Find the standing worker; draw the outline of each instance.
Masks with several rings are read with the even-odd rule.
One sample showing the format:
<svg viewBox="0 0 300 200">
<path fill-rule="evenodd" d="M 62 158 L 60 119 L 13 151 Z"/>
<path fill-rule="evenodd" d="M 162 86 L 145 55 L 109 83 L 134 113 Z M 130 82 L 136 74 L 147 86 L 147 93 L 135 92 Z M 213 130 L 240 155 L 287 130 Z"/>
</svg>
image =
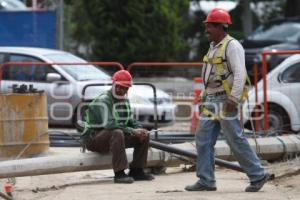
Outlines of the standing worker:
<svg viewBox="0 0 300 200">
<path fill-rule="evenodd" d="M 111 89 L 101 94 L 90 104 L 86 113 L 85 126 L 82 136 L 84 140 L 87 149 L 94 152 L 105 153 L 112 152 L 112 166 L 115 174 L 114 179 L 114 183 L 132 183 L 139 180 L 151 180 L 155 178 L 149 174 L 145 174 L 143 170 L 146 165 L 149 143 L 149 135 L 147 134 L 147 130 L 141 128 L 141 127 L 133 117 L 127 96 L 128 89 L 132 86 L 132 78 L 129 72 L 125 70 L 120 70 L 114 74 L 112 78 L 113 84 Z M 125 149 L 134 146 L 133 159 L 129 167 Z M 130 168 L 129 174 L 127 175 L 124 170 Z"/>
<path fill-rule="evenodd" d="M 201 108 L 201 117 L 195 138 L 198 157 L 197 158 L 197 177 L 200 179 L 193 185 L 184 187 L 188 191 L 216 191 L 216 183 L 214 171 L 215 167 L 214 154 L 214 146 L 221 129 L 234 155 L 244 171 L 250 179 L 250 185 L 244 190 L 247 192 L 256 192 L 260 190 L 270 177 L 270 174 L 265 171 L 255 153 L 251 148 L 247 140 L 243 135 L 243 130 L 238 118 L 239 114 L 238 111 L 243 98 L 244 91 L 247 75 L 245 64 L 244 50 L 240 43 L 235 39 L 228 35 L 228 26 L 232 24 L 230 16 L 227 11 L 220 9 L 213 9 L 208 15 L 204 22 L 205 28 L 205 32 L 210 42 L 210 47 L 207 54 L 203 60 L 205 64 L 202 73 L 205 85 L 203 110 Z"/>
</svg>

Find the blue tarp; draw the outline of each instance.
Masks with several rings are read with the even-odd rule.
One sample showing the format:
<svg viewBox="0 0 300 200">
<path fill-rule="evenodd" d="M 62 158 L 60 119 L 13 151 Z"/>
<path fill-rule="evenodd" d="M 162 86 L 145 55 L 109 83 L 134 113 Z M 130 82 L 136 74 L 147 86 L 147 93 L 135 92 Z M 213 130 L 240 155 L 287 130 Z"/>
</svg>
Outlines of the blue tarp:
<svg viewBox="0 0 300 200">
<path fill-rule="evenodd" d="M 56 48 L 56 15 L 55 11 L 0 11 L 0 46 L 24 46 L 37 47 Z"/>
</svg>

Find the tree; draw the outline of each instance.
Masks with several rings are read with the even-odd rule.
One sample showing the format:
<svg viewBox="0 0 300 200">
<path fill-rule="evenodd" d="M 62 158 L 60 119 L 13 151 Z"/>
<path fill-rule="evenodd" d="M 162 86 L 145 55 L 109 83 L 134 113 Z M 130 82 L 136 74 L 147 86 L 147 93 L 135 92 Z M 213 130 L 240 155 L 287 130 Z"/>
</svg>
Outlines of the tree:
<svg viewBox="0 0 300 200">
<path fill-rule="evenodd" d="M 298 0 L 287 0 L 286 4 L 285 17 L 291 17 L 300 16 L 300 1 Z"/>
<path fill-rule="evenodd" d="M 187 47 L 183 38 L 183 33 L 185 26 L 182 17 L 188 13 L 189 4 L 189 0 L 95 0 L 91 1 L 79 0 L 73 3 L 74 8 L 71 20 L 76 21 L 73 28 L 73 38 L 86 46 L 90 46 L 92 51 L 90 58 L 103 61 L 117 61 L 126 64 L 137 61 L 171 61 L 182 60 L 187 57 Z"/>
</svg>

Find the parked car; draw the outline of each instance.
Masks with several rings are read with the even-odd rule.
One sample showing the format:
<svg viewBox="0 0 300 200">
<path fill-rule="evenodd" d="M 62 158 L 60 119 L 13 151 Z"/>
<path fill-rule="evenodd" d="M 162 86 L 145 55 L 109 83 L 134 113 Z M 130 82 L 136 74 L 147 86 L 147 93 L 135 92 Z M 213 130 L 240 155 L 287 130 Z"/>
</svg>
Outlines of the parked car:
<svg viewBox="0 0 300 200">
<path fill-rule="evenodd" d="M 17 0 L 0 0 L 0 10 L 17 11 L 24 10 L 28 10 L 28 9 L 25 4 L 21 1 Z"/>
<path fill-rule="evenodd" d="M 252 70 L 255 59 L 259 64 L 259 72 L 261 72 L 261 51 L 269 51 L 292 50 L 300 50 L 300 17 L 297 18 L 291 18 L 274 20 L 264 24 L 258 27 L 253 33 L 243 40 L 241 42 L 245 50 L 245 57 L 247 70 L 249 75 L 253 77 L 253 72 Z M 272 70 L 281 63 L 281 62 L 290 55 L 279 55 L 277 56 L 268 56 L 267 59 L 268 67 L 268 71 Z"/>
<path fill-rule="evenodd" d="M 267 88 L 268 114 L 268 122 L 270 130 L 279 131 L 285 130 L 287 131 L 291 130 L 296 132 L 300 132 L 300 54 L 289 57 L 277 67 L 267 75 Z M 244 123 L 249 125 L 250 113 L 253 117 L 253 111 L 255 103 L 255 91 L 253 88 L 249 93 L 249 101 L 243 105 L 244 117 Z M 263 106 L 263 86 L 262 80 L 258 82 L 258 104 Z M 262 127 L 262 118 L 260 121 L 260 127 Z"/>
<path fill-rule="evenodd" d="M 40 48 L 14 47 L 0 47 L 0 62 L 38 62 L 53 63 L 50 65 L 37 66 L 33 65 L 27 66 L 23 66 L 9 65 L 3 69 L 3 79 L 1 82 L 1 91 L 7 92 L 11 92 L 13 84 L 24 84 L 28 85 L 33 84 L 34 88 L 40 90 L 44 90 L 47 94 L 49 121 L 49 125 L 72 125 L 79 120 L 77 113 L 79 106 L 82 101 L 81 96 L 82 89 L 88 84 L 107 83 L 111 83 L 111 76 L 102 69 L 93 65 L 87 64 L 86 61 L 72 54 L 62 51 Z M 136 116 L 137 120 L 141 122 L 143 126 L 150 129 L 154 127 L 154 115 L 153 92 L 149 86 L 137 85 L 130 88 L 128 96 L 132 106 L 133 112 Z M 163 91 L 158 89 L 157 92 L 158 126 L 165 126 L 173 123 L 175 119 L 175 112 L 176 106 L 169 95 Z M 89 87 L 86 91 L 85 100 L 90 101 L 98 95 L 102 91 L 111 87 L 109 86 L 98 86 L 96 87 Z M 82 63 L 82 65 L 58 65 L 54 63 L 63 63 L 65 62 L 72 63 Z"/>
</svg>

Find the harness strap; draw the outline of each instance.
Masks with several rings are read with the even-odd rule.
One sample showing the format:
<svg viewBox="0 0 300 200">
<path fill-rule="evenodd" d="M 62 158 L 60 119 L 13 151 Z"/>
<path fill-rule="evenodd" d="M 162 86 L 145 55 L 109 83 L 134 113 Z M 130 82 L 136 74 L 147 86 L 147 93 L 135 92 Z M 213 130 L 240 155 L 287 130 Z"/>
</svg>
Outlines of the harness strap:
<svg viewBox="0 0 300 200">
<path fill-rule="evenodd" d="M 225 68 L 224 63 L 227 61 L 225 57 L 227 55 L 225 55 L 227 47 L 230 41 L 234 40 L 233 39 L 232 37 L 227 37 L 227 38 L 218 50 L 217 49 L 216 56 L 213 58 L 209 58 L 208 56 L 210 52 L 210 49 L 208 52 L 204 57 L 203 60 L 203 62 L 213 65 L 216 67 L 216 76 L 215 74 L 216 80 L 217 80 L 221 81 L 225 92 L 227 92 L 226 93 L 228 97 L 231 93 L 231 89 L 227 80 L 228 76 L 226 78 L 225 72 Z M 247 91 L 245 86 L 243 93 L 241 97 L 241 101 L 242 100 L 247 96 L 248 90 Z M 249 85 L 251 85 L 251 83 L 249 77 L 247 76 L 246 80 Z"/>
<path fill-rule="evenodd" d="M 205 56 L 204 55 L 203 62 L 207 64 L 214 65 L 216 70 L 216 75 L 215 73 L 216 81 L 221 81 L 225 92 L 228 97 L 231 93 L 231 89 L 227 80 L 228 76 L 225 75 L 225 67 L 224 63 L 227 61 L 226 58 L 226 50 L 229 43 L 229 42 L 233 40 L 234 39 L 230 36 L 226 38 L 224 42 L 221 46 L 217 51 L 215 57 L 211 58 L 208 57 L 208 56 L 210 52 L 210 48 L 208 52 Z M 217 116 L 204 107 L 202 106 L 200 110 L 205 115 L 209 117 L 213 117 L 214 120 L 220 120 L 222 116 Z M 246 99 L 248 95 L 248 91 L 247 87 L 244 87 L 243 94 L 242 92 L 241 99 L 242 101 Z M 249 85 L 251 85 L 251 83 L 249 77 L 247 76 L 246 80 Z M 231 70 L 230 73 L 232 73 Z"/>
</svg>

